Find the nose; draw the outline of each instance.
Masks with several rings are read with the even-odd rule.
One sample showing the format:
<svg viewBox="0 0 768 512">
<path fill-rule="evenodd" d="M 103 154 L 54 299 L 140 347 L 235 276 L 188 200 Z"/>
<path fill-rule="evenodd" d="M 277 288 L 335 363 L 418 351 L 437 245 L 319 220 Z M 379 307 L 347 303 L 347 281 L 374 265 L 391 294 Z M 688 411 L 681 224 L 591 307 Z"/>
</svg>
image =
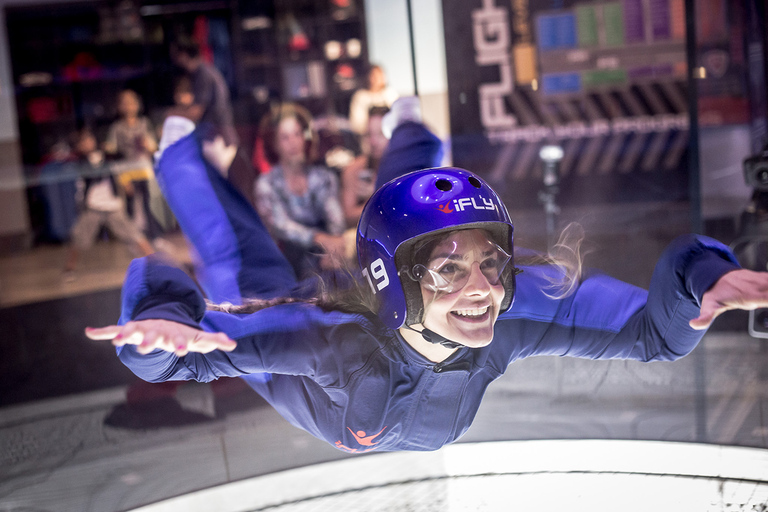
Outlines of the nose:
<svg viewBox="0 0 768 512">
<path fill-rule="evenodd" d="M 466 295 L 477 296 L 485 296 L 489 294 L 491 289 L 491 286 L 486 276 L 481 271 L 479 262 L 476 261 L 471 264 L 469 276 L 463 290 Z"/>
</svg>

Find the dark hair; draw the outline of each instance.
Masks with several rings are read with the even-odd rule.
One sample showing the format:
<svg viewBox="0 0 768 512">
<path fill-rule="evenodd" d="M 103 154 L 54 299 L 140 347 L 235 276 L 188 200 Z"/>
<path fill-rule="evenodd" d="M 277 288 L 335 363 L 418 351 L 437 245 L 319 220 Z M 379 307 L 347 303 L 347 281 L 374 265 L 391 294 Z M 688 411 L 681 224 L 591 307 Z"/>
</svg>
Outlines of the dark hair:
<svg viewBox="0 0 768 512">
<path fill-rule="evenodd" d="M 310 163 L 316 158 L 316 154 L 318 142 L 316 133 L 312 128 L 312 117 L 308 110 L 298 104 L 290 103 L 282 103 L 272 108 L 262 119 L 259 128 L 259 132 L 264 144 L 265 157 L 270 164 L 276 164 L 279 160 L 279 155 L 276 146 L 276 138 L 279 125 L 284 119 L 295 118 L 298 122 L 305 137 L 305 144 L 304 149 L 306 161 Z"/>
<path fill-rule="evenodd" d="M 194 94 L 191 78 L 185 74 L 176 78 L 174 86 L 174 94 L 183 93 L 187 93 Z"/>
<path fill-rule="evenodd" d="M 199 44 L 193 40 L 188 38 L 180 38 L 171 43 L 171 52 L 184 54 L 191 58 L 195 58 L 199 57 L 201 53 Z"/>
<path fill-rule="evenodd" d="M 316 273 L 313 282 L 317 284 L 314 296 L 309 298 L 297 297 L 279 297 L 271 299 L 245 299 L 241 305 L 207 303 L 207 309 L 237 314 L 247 314 L 278 305 L 297 303 L 310 304 L 318 307 L 325 311 L 337 311 L 357 314 L 376 315 L 378 310 L 378 301 L 371 288 L 362 278 L 357 271 L 352 269 L 348 264 L 344 263 L 338 271 L 340 275 L 338 279 L 334 274 L 332 278 L 326 278 Z"/>
</svg>

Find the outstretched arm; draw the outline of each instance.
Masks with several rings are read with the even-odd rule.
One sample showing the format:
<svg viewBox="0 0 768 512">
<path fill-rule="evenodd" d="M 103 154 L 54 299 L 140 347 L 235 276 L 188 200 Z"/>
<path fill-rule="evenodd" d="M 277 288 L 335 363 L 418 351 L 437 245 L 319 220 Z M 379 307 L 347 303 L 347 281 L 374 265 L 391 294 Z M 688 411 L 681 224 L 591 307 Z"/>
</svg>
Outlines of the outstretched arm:
<svg viewBox="0 0 768 512">
<path fill-rule="evenodd" d="M 344 374 L 338 369 L 362 366 L 369 353 L 358 349 L 367 342 L 375 350 L 377 339 L 364 333 L 362 317 L 335 312 L 325 312 L 314 306 L 300 303 L 275 306 L 245 315 L 206 310 L 203 298 L 195 283 L 181 270 L 166 264 L 157 257 L 148 257 L 132 261 L 124 284 L 121 325 L 86 330 L 86 334 L 92 339 L 112 341 L 118 348 L 118 355 L 122 362 L 141 378 L 148 381 L 185 380 L 211 381 L 223 376 L 238 376 L 262 372 L 309 376 L 317 382 L 332 385 Z"/>
<path fill-rule="evenodd" d="M 180 380 L 191 379 L 210 380 L 221 374 L 205 367 L 200 371 L 191 370 L 182 359 L 190 353 L 205 354 L 218 350 L 230 352 L 238 345 L 224 333 L 203 331 L 199 325 L 205 314 L 205 303 L 194 282 L 183 271 L 162 261 L 160 257 L 148 257 L 135 260 L 130 264 L 123 289 L 122 308 L 120 325 L 86 329 L 86 335 L 93 340 L 110 340 L 117 348 L 118 356 L 137 376 L 149 381 Z"/>
<path fill-rule="evenodd" d="M 752 275 L 743 273 L 732 254 L 723 244 L 706 237 L 689 235 L 677 238 L 663 254 L 656 266 L 648 292 L 600 274 L 587 277 L 570 296 L 557 300 L 547 297 L 543 291 L 548 283 L 543 275 L 554 272 L 551 267 L 534 267 L 519 275 L 517 300 L 509 312 L 501 316 L 497 325 L 498 336 L 510 343 L 510 361 L 533 355 L 563 355 L 596 359 L 675 360 L 686 355 L 697 345 L 704 333 L 700 330 L 707 327 L 715 315 L 725 310 L 725 303 L 733 307 L 744 303 L 744 294 L 756 295 L 760 293 L 756 286 L 743 284 Z M 733 281 L 743 282 L 741 287 L 734 287 Z"/>
</svg>

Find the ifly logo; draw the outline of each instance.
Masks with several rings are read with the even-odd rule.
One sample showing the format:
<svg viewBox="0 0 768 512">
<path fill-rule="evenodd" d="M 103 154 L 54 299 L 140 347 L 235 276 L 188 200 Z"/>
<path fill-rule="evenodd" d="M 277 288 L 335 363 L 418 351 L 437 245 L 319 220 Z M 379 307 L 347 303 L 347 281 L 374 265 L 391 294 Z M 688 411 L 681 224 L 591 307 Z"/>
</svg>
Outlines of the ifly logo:
<svg viewBox="0 0 768 512">
<path fill-rule="evenodd" d="M 496 209 L 496 206 L 491 199 L 483 198 L 484 197 L 475 198 L 463 197 L 465 198 L 455 199 L 450 203 L 446 203 L 442 205 L 438 205 L 439 210 L 445 213 L 452 213 L 456 211 L 460 212 L 470 208 L 477 210 L 492 210 Z"/>
</svg>

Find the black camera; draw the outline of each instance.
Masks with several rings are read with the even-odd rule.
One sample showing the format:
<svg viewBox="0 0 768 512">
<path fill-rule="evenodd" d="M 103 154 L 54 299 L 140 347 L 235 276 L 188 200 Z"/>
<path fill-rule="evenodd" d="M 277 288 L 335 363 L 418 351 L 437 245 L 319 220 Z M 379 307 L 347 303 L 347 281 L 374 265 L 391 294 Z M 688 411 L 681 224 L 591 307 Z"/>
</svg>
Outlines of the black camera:
<svg viewBox="0 0 768 512">
<path fill-rule="evenodd" d="M 746 184 L 758 191 L 768 191 L 768 150 L 764 150 L 760 153 L 752 156 L 744 160 L 743 164 L 744 176 Z"/>
<path fill-rule="evenodd" d="M 768 143 L 761 152 L 749 157 L 743 161 L 744 178 L 747 185 L 753 188 L 753 194 L 749 206 L 742 214 L 741 221 L 740 236 L 730 247 L 740 247 L 739 260 L 745 268 L 749 268 L 753 270 L 764 271 L 768 269 Z M 768 339 L 768 308 L 760 308 L 750 311 L 748 329 L 750 335 L 754 337 Z"/>
<path fill-rule="evenodd" d="M 750 311 L 749 322 L 748 327 L 749 333 L 752 337 L 759 338 L 768 339 L 768 309 L 764 308 L 758 308 L 758 309 Z"/>
</svg>

